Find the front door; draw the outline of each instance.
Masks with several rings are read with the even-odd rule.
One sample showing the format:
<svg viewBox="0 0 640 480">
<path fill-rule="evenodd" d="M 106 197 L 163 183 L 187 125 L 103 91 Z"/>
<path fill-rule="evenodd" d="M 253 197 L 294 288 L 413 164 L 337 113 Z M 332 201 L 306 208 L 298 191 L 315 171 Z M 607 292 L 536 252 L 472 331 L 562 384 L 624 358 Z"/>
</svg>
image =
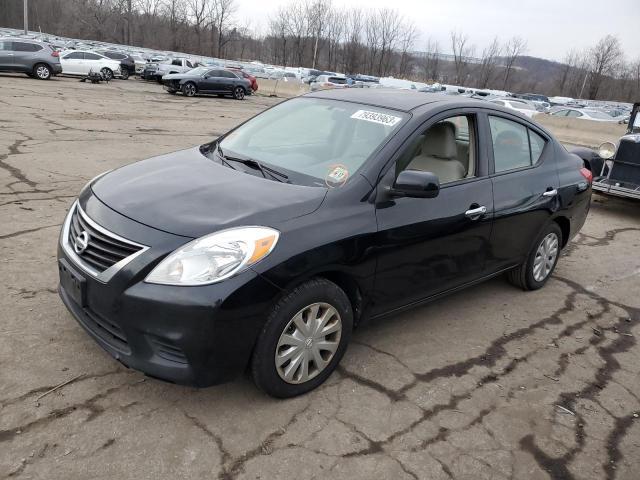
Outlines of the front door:
<svg viewBox="0 0 640 480">
<path fill-rule="evenodd" d="M 471 111 L 465 111 L 458 115 L 436 119 L 412 136 L 393 165 L 382 178 L 378 192 L 390 186 L 399 172 L 405 169 L 430 171 L 439 177 L 441 185 L 439 195 L 434 198 L 389 198 L 379 194 L 376 209 L 378 227 L 377 242 L 377 269 L 374 293 L 373 315 L 381 314 L 425 299 L 482 277 L 490 248 L 489 242 L 492 228 L 493 202 L 491 180 L 488 176 L 485 150 L 479 147 L 478 123 L 476 115 Z"/>
<path fill-rule="evenodd" d="M 4 40 L 0 40 L 0 70 L 5 70 L 9 71 L 13 69 L 13 60 L 14 54 L 12 46 L 12 41 Z"/>
</svg>

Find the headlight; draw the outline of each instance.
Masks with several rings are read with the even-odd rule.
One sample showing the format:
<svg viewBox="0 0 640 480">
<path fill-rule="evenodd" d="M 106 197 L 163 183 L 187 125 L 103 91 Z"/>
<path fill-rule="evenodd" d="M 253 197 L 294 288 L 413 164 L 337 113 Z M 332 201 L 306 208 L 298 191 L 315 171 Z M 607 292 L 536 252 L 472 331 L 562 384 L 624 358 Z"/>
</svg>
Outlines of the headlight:
<svg viewBox="0 0 640 480">
<path fill-rule="evenodd" d="M 608 159 L 612 158 L 615 154 L 616 150 L 616 146 L 611 142 L 604 142 L 599 146 L 598 153 L 599 156 L 604 159 Z"/>
<path fill-rule="evenodd" d="M 279 231 L 266 227 L 238 227 L 203 236 L 176 250 L 163 260 L 147 277 L 144 281 L 151 283 L 184 286 L 204 285 L 221 281 L 242 271 L 266 257 L 274 248 L 279 237 Z"/>
</svg>

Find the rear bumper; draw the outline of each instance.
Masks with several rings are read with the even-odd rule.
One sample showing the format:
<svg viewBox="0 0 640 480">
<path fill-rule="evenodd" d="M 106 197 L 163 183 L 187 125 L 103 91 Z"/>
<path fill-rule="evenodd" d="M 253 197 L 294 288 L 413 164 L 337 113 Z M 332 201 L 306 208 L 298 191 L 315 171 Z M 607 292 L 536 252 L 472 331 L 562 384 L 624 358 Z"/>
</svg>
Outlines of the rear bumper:
<svg viewBox="0 0 640 480">
<path fill-rule="evenodd" d="M 611 195 L 628 198 L 640 199 L 640 184 L 636 184 L 628 182 L 619 182 L 609 179 L 604 178 L 594 181 L 592 187 L 594 191 Z"/>
</svg>

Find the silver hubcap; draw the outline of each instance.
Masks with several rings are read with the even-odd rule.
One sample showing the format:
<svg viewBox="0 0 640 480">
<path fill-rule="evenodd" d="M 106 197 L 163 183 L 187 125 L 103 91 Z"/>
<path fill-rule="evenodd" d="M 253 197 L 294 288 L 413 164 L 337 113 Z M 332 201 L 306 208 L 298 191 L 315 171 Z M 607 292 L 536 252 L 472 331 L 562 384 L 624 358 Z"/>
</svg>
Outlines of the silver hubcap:
<svg viewBox="0 0 640 480">
<path fill-rule="evenodd" d="M 49 74 L 49 72 L 47 68 L 43 66 L 41 66 L 37 68 L 36 72 L 39 78 L 43 78 L 44 79 L 48 78 Z"/>
<path fill-rule="evenodd" d="M 189 84 L 189 85 L 186 86 L 186 92 L 188 96 L 193 96 L 195 93 L 195 88 L 194 86 Z"/>
<path fill-rule="evenodd" d="M 241 99 L 244 97 L 244 91 L 242 89 L 238 88 L 236 91 L 236 98 Z"/>
<path fill-rule="evenodd" d="M 110 79 L 111 77 L 111 73 L 108 69 L 104 69 L 103 68 L 102 73 L 106 79 Z"/>
<path fill-rule="evenodd" d="M 292 384 L 299 384 L 309 381 L 322 372 L 331 361 L 340 343 L 342 326 L 340 316 L 334 307 L 326 303 L 315 303 L 300 310 L 289 322 L 281 335 L 276 348 L 275 357 L 275 363 L 278 374 L 285 382 Z"/>
<path fill-rule="evenodd" d="M 542 241 L 538 247 L 534 261 L 533 270 L 534 279 L 539 282 L 543 281 L 549 275 L 555 264 L 558 253 L 559 242 L 558 236 L 554 233 L 549 233 Z"/>
</svg>

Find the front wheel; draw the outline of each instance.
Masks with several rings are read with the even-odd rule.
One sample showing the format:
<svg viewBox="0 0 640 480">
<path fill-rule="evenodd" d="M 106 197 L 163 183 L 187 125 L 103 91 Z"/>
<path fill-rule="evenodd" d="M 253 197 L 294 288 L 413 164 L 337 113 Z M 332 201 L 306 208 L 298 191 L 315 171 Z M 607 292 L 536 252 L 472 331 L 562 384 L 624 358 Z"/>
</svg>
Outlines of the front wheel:
<svg viewBox="0 0 640 480">
<path fill-rule="evenodd" d="M 195 84 L 192 82 L 187 82 L 189 83 L 185 83 L 182 87 L 182 94 L 188 97 L 192 97 L 196 95 L 197 91 Z"/>
<path fill-rule="evenodd" d="M 121 69 L 121 77 L 123 80 L 127 80 L 129 77 L 129 71 L 127 69 L 123 69 L 122 71 Z"/>
<path fill-rule="evenodd" d="M 350 338 L 353 325 L 353 312 L 350 301 L 344 291 L 330 281 L 321 278 L 311 280 L 297 287 L 277 303 L 271 312 L 259 337 L 253 354 L 251 366 L 253 379 L 257 386 L 270 395 L 279 398 L 293 397 L 307 392 L 321 385 L 335 369 L 346 350 Z"/>
<path fill-rule="evenodd" d="M 236 100 L 243 100 L 245 96 L 245 92 L 244 88 L 240 87 L 237 87 L 234 89 L 233 96 Z"/>
<path fill-rule="evenodd" d="M 550 277 L 555 268 L 560 254 L 562 243 L 562 232 L 557 223 L 553 222 L 543 230 L 534 243 L 532 248 L 524 262 L 519 266 L 507 273 L 508 280 L 514 285 L 526 290 L 536 290 L 544 286 Z"/>
<path fill-rule="evenodd" d="M 34 67 L 34 71 L 33 73 L 36 78 L 42 80 L 49 80 L 51 77 L 51 70 L 47 65 L 43 64 L 38 64 Z"/>
<path fill-rule="evenodd" d="M 106 67 L 105 67 L 100 70 L 100 71 L 103 77 L 106 81 L 110 81 L 113 77 L 113 71 L 110 69 Z"/>
</svg>

